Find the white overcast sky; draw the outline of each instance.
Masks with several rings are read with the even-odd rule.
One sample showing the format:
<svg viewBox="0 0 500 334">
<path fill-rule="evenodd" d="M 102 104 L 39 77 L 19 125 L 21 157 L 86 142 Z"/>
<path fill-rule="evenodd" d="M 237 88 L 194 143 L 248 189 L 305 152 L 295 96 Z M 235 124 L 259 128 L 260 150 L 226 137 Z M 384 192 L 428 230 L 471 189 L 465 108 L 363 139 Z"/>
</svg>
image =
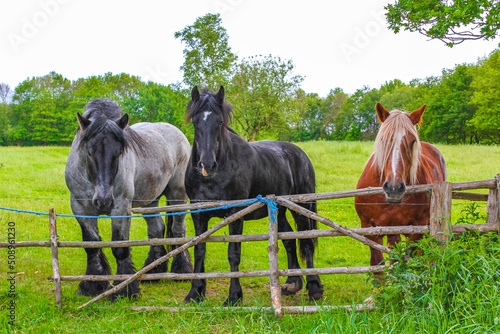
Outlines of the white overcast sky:
<svg viewBox="0 0 500 334">
<path fill-rule="evenodd" d="M 8 83 L 13 89 L 26 78 L 45 75 L 51 71 L 56 71 L 71 80 L 111 72 L 115 74 L 123 72 L 164 84 L 182 81 L 182 74 L 179 69 L 183 62 L 183 45 L 173 34 L 207 13 L 220 12 L 233 51 L 241 58 L 259 54 L 278 56 L 284 59 L 292 59 L 295 65 L 295 73 L 306 77 L 301 87 L 307 92 L 315 92 L 325 97 L 331 89 L 339 87 L 349 94 L 365 85 L 378 89 L 386 81 L 398 79 L 408 83 L 411 79 L 439 75 L 443 68 L 452 68 L 459 63 L 473 63 L 486 56 L 497 47 L 499 40 L 467 42 L 449 49 L 440 41 L 431 41 L 417 33 L 402 32 L 396 35 L 386 28 L 383 7 L 389 2 L 380 0 L 319 1 L 228 0 L 145 0 L 141 1 L 87 0 L 0 0 L 0 82 Z"/>
</svg>

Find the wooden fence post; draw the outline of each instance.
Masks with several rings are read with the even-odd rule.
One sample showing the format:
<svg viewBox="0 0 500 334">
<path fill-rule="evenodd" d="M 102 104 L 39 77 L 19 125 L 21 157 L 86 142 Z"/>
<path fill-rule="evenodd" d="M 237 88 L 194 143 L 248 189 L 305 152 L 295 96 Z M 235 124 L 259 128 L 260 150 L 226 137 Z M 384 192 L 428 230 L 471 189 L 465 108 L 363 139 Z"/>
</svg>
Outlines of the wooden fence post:
<svg viewBox="0 0 500 334">
<path fill-rule="evenodd" d="M 489 192 L 487 204 L 487 223 L 496 224 L 497 226 L 497 231 L 500 231 L 500 174 L 497 174 L 496 178 L 496 186 L 494 189 L 490 189 Z"/>
<path fill-rule="evenodd" d="M 269 259 L 269 265 L 270 273 L 269 278 L 270 282 L 271 296 L 272 305 L 274 309 L 274 313 L 279 317 L 282 316 L 281 295 L 281 289 L 279 281 L 279 276 L 278 269 L 279 271 L 278 258 L 278 233 L 277 212 L 272 212 L 270 207 L 268 204 L 269 228 L 268 253 Z M 275 201 L 275 195 L 270 195 L 266 198 L 272 201 Z"/>
<path fill-rule="evenodd" d="M 50 237 L 50 241 L 52 253 L 53 280 L 55 285 L 55 299 L 56 305 L 60 308 L 62 308 L 62 290 L 60 274 L 59 266 L 58 253 L 58 243 L 57 239 L 58 239 L 56 227 L 56 216 L 55 211 L 52 207 L 49 211 L 49 219 Z"/>
<path fill-rule="evenodd" d="M 452 198 L 452 184 L 449 182 L 435 182 L 433 184 L 430 209 L 430 234 L 435 236 L 437 240 L 444 241 L 448 240 L 450 235 L 451 216 Z"/>
</svg>

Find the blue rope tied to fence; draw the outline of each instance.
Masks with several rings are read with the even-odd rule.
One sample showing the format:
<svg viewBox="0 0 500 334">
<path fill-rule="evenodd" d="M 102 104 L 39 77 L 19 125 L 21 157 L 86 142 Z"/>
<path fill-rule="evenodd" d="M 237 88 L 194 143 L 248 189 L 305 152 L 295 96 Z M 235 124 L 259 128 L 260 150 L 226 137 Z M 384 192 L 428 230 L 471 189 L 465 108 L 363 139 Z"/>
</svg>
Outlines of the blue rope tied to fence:
<svg viewBox="0 0 500 334">
<path fill-rule="evenodd" d="M 112 218 L 121 218 L 154 217 L 170 216 L 177 215 L 181 215 L 189 213 L 196 213 L 228 209 L 239 206 L 243 206 L 250 205 L 257 202 L 262 202 L 268 205 L 270 209 L 272 222 L 276 222 L 277 203 L 273 201 L 263 197 L 260 195 L 255 198 L 247 201 L 235 204 L 229 204 L 218 207 L 213 208 L 201 209 L 191 211 L 179 212 L 174 212 L 162 214 L 135 215 L 113 216 L 86 216 L 80 215 L 58 214 L 55 215 L 60 217 L 81 218 L 89 218 L 93 219 Z M 49 213 L 31 211 L 1 207 L 0 206 L 0 210 L 10 211 L 18 213 L 34 214 L 40 216 L 48 216 Z"/>
</svg>

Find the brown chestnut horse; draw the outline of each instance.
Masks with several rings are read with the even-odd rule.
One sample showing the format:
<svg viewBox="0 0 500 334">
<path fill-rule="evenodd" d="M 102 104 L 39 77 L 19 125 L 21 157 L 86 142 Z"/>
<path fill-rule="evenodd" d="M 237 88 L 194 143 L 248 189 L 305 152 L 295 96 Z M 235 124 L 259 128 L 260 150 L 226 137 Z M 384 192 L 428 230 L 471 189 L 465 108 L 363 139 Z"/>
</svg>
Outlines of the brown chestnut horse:
<svg viewBox="0 0 500 334">
<path fill-rule="evenodd" d="M 363 228 L 384 226 L 428 225 L 430 221 L 430 197 L 425 193 L 405 194 L 406 185 L 429 184 L 439 181 L 446 181 L 447 173 L 445 160 L 442 155 L 433 145 L 419 140 L 416 125 L 421 123 L 426 104 L 411 113 L 394 110 L 389 112 L 378 102 L 376 108 L 378 119 L 382 123 L 375 141 L 375 151 L 370 157 L 358 182 L 357 188 L 376 187 L 382 186 L 386 195 L 362 196 L 355 198 L 355 207 Z M 381 252 L 371 248 L 371 265 L 378 265 L 384 259 Z M 400 235 L 387 235 L 387 244 L 390 248 L 401 240 Z M 382 244 L 383 235 L 368 236 L 369 239 Z M 422 235 L 406 235 L 410 240 L 414 241 L 420 239 Z"/>
</svg>

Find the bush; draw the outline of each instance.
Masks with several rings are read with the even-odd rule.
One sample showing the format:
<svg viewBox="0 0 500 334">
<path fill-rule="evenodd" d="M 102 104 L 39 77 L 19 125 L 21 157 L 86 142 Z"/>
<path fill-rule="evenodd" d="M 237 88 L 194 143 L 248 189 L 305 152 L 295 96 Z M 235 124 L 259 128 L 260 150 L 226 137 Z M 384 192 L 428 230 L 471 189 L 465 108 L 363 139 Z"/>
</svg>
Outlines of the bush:
<svg viewBox="0 0 500 334">
<path fill-rule="evenodd" d="M 375 300 L 380 308 L 391 308 L 395 312 L 404 316 L 414 317 L 416 323 L 425 322 L 427 327 L 431 322 L 442 328 L 458 326 L 464 330 L 470 326 L 483 331 L 500 330 L 499 320 L 500 316 L 500 246 L 498 233 L 493 232 L 485 234 L 474 230 L 468 230 L 463 234 L 452 238 L 444 245 L 429 235 L 415 243 L 399 243 L 390 254 L 391 265 L 387 266 L 384 276 L 384 285 L 374 281 L 377 289 Z M 417 255 L 410 256 L 414 248 L 419 250 Z M 465 215 L 471 215 L 470 206 Z"/>
</svg>

